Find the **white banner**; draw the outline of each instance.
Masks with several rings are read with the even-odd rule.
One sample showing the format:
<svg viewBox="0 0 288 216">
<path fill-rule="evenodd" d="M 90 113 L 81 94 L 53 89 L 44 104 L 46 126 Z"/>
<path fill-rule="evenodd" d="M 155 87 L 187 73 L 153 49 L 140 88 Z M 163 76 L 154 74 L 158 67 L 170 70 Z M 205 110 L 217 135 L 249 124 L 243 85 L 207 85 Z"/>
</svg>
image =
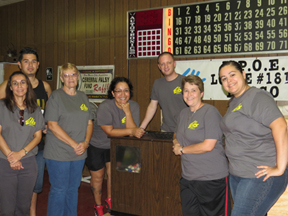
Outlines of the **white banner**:
<svg viewBox="0 0 288 216">
<path fill-rule="evenodd" d="M 77 90 L 83 91 L 87 96 L 90 102 L 93 102 L 100 103 L 104 100 L 108 98 L 108 91 L 110 84 L 114 77 L 114 65 L 101 65 L 93 66 L 87 65 L 89 66 L 76 66 L 79 71 L 79 79 L 78 83 Z M 61 88 L 62 84 L 60 80 L 60 67 L 62 66 L 58 66 L 57 84 L 57 88 Z"/>
<path fill-rule="evenodd" d="M 219 67 L 222 63 L 224 61 L 234 60 L 240 63 L 246 73 L 247 83 L 248 81 L 249 86 L 254 86 L 265 90 L 271 93 L 275 100 L 280 101 L 288 101 L 288 56 L 276 57 L 242 58 L 220 59 L 197 60 L 181 61 L 177 61 L 175 71 L 180 74 L 187 75 L 193 74 L 200 76 L 204 83 L 204 100 L 227 100 L 231 97 L 224 90 L 219 82 L 218 73 Z"/>
</svg>

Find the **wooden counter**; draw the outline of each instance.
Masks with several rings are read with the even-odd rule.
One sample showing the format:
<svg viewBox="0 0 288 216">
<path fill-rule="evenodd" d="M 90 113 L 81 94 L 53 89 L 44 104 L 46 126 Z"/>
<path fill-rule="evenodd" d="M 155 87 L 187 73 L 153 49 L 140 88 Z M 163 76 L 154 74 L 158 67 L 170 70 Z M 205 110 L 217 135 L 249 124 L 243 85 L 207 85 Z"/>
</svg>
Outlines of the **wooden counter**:
<svg viewBox="0 0 288 216">
<path fill-rule="evenodd" d="M 111 137 L 111 169 L 112 191 L 112 210 L 125 213 L 144 216 L 165 216 L 169 215 L 178 216 L 182 216 L 179 181 L 181 176 L 181 165 L 180 156 L 175 156 L 172 150 L 172 133 L 165 133 L 157 132 L 156 136 L 153 132 L 149 132 L 140 139 L 129 137 Z M 140 150 L 140 155 L 141 169 L 140 173 L 127 172 L 116 169 L 116 146 L 123 146 L 138 147 Z M 160 136 L 168 134 L 169 138 Z"/>
</svg>

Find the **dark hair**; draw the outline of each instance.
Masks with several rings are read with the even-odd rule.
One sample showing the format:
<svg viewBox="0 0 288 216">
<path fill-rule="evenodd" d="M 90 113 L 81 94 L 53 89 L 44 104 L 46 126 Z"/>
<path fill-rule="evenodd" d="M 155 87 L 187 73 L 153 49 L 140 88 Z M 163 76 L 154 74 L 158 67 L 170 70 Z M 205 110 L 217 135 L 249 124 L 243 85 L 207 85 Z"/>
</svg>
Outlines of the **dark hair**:
<svg viewBox="0 0 288 216">
<path fill-rule="evenodd" d="M 108 97 L 109 99 L 113 99 L 114 97 L 112 93 L 112 90 L 113 92 L 116 86 L 119 82 L 123 82 L 127 83 L 128 87 L 129 85 L 130 94 L 130 98 L 134 97 L 133 96 L 133 86 L 131 82 L 128 78 L 122 77 L 115 77 L 112 81 L 109 87 L 108 93 Z"/>
<path fill-rule="evenodd" d="M 163 52 L 158 56 L 157 61 L 158 65 L 159 63 L 160 56 L 161 58 L 163 55 L 167 55 L 167 54 L 171 56 L 174 62 L 174 55 L 172 53 L 168 52 Z"/>
<path fill-rule="evenodd" d="M 11 81 L 13 76 L 18 75 L 23 75 L 25 78 L 28 86 L 24 103 L 26 106 L 29 112 L 29 113 L 33 113 L 36 109 L 38 105 L 37 104 L 36 99 L 36 95 L 33 90 L 32 86 L 28 77 L 27 76 L 27 75 L 20 71 L 14 71 L 10 76 L 7 83 L 6 90 L 6 96 L 4 100 L 6 107 L 12 112 L 14 112 L 14 106 L 16 105 L 14 95 L 11 89 Z"/>
<path fill-rule="evenodd" d="M 22 58 L 23 60 L 23 55 L 26 54 L 34 54 L 36 56 L 37 62 L 39 62 L 39 58 L 36 50 L 33 49 L 29 47 L 24 47 L 19 53 L 18 61 L 21 62 Z"/>
<path fill-rule="evenodd" d="M 233 60 L 228 60 L 230 61 L 223 61 L 220 67 L 219 68 L 219 72 L 220 74 L 220 70 L 225 66 L 229 65 L 233 66 L 242 73 L 243 73 L 243 69 L 240 63 L 237 62 Z"/>
<path fill-rule="evenodd" d="M 218 75 L 220 84 L 222 85 L 221 79 L 220 76 L 220 70 L 224 67 L 230 65 L 234 67 L 242 74 L 243 74 L 243 70 L 244 71 L 240 63 L 237 62 L 233 60 L 228 60 L 230 61 L 223 61 L 219 68 Z"/>
<path fill-rule="evenodd" d="M 202 80 L 199 76 L 193 75 L 189 75 L 185 77 L 182 80 L 182 91 L 183 91 L 185 83 L 187 83 L 187 82 L 192 85 L 192 84 L 196 85 L 199 89 L 201 93 L 204 92 L 204 84 Z"/>
</svg>

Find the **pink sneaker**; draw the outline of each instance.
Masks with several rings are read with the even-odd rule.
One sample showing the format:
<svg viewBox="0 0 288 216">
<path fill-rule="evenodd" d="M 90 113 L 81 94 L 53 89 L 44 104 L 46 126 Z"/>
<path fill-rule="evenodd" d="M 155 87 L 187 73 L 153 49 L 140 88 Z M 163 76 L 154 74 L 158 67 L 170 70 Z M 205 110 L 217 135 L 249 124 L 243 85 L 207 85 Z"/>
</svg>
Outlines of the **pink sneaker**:
<svg viewBox="0 0 288 216">
<path fill-rule="evenodd" d="M 107 210 L 110 214 L 111 212 L 111 198 L 107 198 L 105 201 Z"/>
<path fill-rule="evenodd" d="M 95 203 L 94 208 L 95 216 L 103 216 L 103 205 L 96 205 Z"/>
</svg>

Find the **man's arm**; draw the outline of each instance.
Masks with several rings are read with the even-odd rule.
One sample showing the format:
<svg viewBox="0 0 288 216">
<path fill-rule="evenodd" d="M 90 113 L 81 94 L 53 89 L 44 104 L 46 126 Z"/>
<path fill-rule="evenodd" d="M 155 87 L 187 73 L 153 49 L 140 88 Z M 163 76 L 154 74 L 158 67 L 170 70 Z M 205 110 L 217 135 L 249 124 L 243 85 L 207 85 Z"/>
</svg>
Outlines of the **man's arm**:
<svg viewBox="0 0 288 216">
<path fill-rule="evenodd" d="M 49 97 L 52 91 L 50 86 L 47 82 L 43 81 L 44 87 L 46 92 L 48 96 Z"/>
<path fill-rule="evenodd" d="M 0 99 L 5 98 L 6 95 L 6 91 L 5 93 L 7 84 L 8 81 L 6 80 L 0 84 Z"/>
<path fill-rule="evenodd" d="M 154 116 L 157 110 L 158 101 L 156 100 L 151 100 L 147 108 L 146 114 L 145 117 L 140 126 L 140 128 L 145 129 L 146 129 L 147 126 L 150 122 Z"/>
</svg>

